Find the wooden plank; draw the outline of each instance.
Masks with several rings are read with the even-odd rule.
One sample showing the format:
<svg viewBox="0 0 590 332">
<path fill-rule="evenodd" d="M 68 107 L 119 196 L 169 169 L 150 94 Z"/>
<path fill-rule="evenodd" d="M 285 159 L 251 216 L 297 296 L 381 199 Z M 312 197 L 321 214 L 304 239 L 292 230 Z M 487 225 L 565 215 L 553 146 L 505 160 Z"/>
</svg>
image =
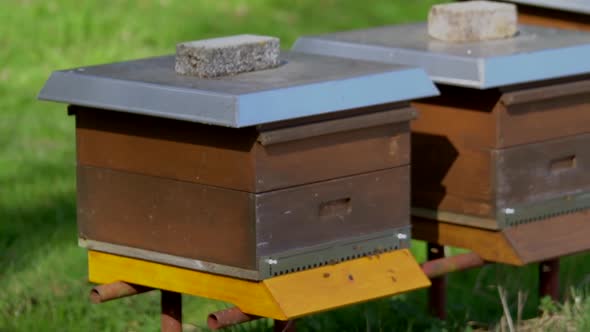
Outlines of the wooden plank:
<svg viewBox="0 0 590 332">
<path fill-rule="evenodd" d="M 490 151 L 484 148 L 478 149 L 466 147 L 452 132 L 448 136 L 427 134 L 415 131 L 412 135 L 412 207 L 423 208 L 461 214 L 468 214 L 480 217 L 491 217 L 494 213 L 493 198 L 494 192 L 492 175 L 493 171 Z M 427 114 L 430 110 L 421 113 Z"/>
<path fill-rule="evenodd" d="M 501 98 L 500 91 L 495 89 L 481 90 L 457 87 L 438 85 L 442 96 L 420 100 L 411 104 L 418 110 L 419 117 L 411 123 L 412 133 L 424 133 L 429 135 L 444 136 L 454 143 L 473 148 L 491 148 L 495 146 L 496 134 L 496 124 L 492 112 Z"/>
<path fill-rule="evenodd" d="M 346 131 L 382 126 L 386 124 L 391 124 L 403 122 L 408 122 L 416 117 L 416 113 L 414 109 L 408 107 L 404 108 L 372 113 L 359 115 L 327 121 L 316 122 L 302 125 L 276 129 L 265 131 L 261 131 L 258 137 L 258 141 L 264 146 L 291 141 L 303 139 Z"/>
<path fill-rule="evenodd" d="M 441 96 L 412 103 L 419 113 L 419 117 L 411 123 L 412 135 L 412 207 L 462 214 L 468 214 L 480 217 L 492 217 L 494 208 L 491 204 L 493 197 L 491 158 L 489 151 L 495 144 L 496 136 L 496 122 L 492 113 L 501 95 L 498 90 L 478 90 L 444 86 L 440 86 Z"/>
<path fill-rule="evenodd" d="M 410 131 L 408 123 L 400 123 L 344 132 L 265 146 L 257 144 L 254 150 L 255 170 L 257 178 L 255 192 L 264 192 L 272 189 L 283 188 L 359 174 L 406 165 L 410 163 Z"/>
<path fill-rule="evenodd" d="M 496 180 L 497 206 L 506 207 L 514 207 L 523 204 L 538 202 L 566 195 L 590 191 L 590 133 L 574 136 L 504 149 L 494 151 L 494 155 L 496 174 Z"/>
<path fill-rule="evenodd" d="M 487 261 L 520 266 L 525 264 L 518 255 L 502 232 L 453 224 L 427 219 L 416 217 L 412 217 L 412 234 L 413 238 L 443 245 L 464 248 L 475 252 Z"/>
<path fill-rule="evenodd" d="M 259 132 L 273 131 L 273 130 L 310 124 L 347 118 L 367 114 L 390 111 L 391 110 L 402 109 L 410 107 L 410 103 L 406 100 L 401 102 L 391 103 L 374 105 L 341 111 L 333 112 L 310 116 L 275 122 L 261 124 L 256 126 Z"/>
<path fill-rule="evenodd" d="M 252 194 L 193 183 L 85 166 L 78 166 L 78 219 L 79 233 L 81 238 L 121 245 L 219 264 L 257 270 L 255 228 L 253 216 L 254 211 Z"/>
<path fill-rule="evenodd" d="M 472 198 L 459 196 L 451 193 L 447 193 L 443 191 L 435 192 L 418 192 L 414 190 L 412 193 L 412 206 L 417 209 L 435 211 L 435 215 L 444 216 L 444 221 L 462 224 L 466 224 L 478 223 L 476 227 L 487 228 L 497 228 L 498 226 L 487 221 L 492 219 L 495 224 L 495 211 L 492 199 L 484 200 L 477 200 Z"/>
<path fill-rule="evenodd" d="M 258 130 L 274 130 L 269 127 L 235 129 L 110 111 L 76 107 L 72 108 L 77 115 L 77 142 L 78 164 L 99 167 L 202 184 L 249 192 L 263 192 L 410 164 L 409 123 L 385 124 L 364 129 L 344 130 L 329 134 L 264 146 L 257 142 Z M 322 117 L 321 121 L 327 125 L 338 120 Z M 306 126 L 302 121 L 282 125 Z M 353 112 L 351 116 L 358 117 L 358 113 Z M 320 121 L 314 118 L 306 121 Z"/>
<path fill-rule="evenodd" d="M 395 168 L 280 190 L 256 195 L 256 216 L 257 248 L 259 256 L 270 255 L 284 251 L 346 239 L 353 239 L 358 236 L 381 232 L 409 225 L 409 190 L 410 174 L 409 165 Z"/>
<path fill-rule="evenodd" d="M 538 83 L 511 88 L 503 94 L 502 101 L 495 110 L 498 120 L 498 137 L 497 148 L 504 148 L 582 134 L 590 132 L 590 87 L 590 80 L 586 77 L 579 77 L 574 79 L 545 82 L 542 86 Z"/>
<path fill-rule="evenodd" d="M 493 89 L 485 92 L 459 87 L 440 87 L 442 96 L 428 99 L 412 104 L 420 111 L 420 116 L 412 125 L 412 132 L 445 137 L 452 141 L 470 148 L 501 148 L 590 132 L 590 116 L 586 110 L 590 107 L 590 79 L 587 75 L 523 84 L 504 88 L 500 90 Z"/>
<path fill-rule="evenodd" d="M 495 219 L 455 213 L 451 212 L 418 208 L 412 208 L 411 212 L 413 216 L 427 219 L 436 220 L 442 222 L 457 224 L 465 226 L 494 230 L 498 230 L 499 229 L 497 221 Z"/>
<path fill-rule="evenodd" d="M 518 254 L 524 264 L 537 262 L 590 250 L 590 210 L 586 210 L 580 212 L 558 216 L 552 218 L 521 225 L 509 228 L 504 231 L 506 237 Z"/>
<path fill-rule="evenodd" d="M 521 88 L 508 91 L 504 93 L 501 99 L 504 104 L 509 106 L 535 102 L 544 102 L 548 100 L 560 98 L 566 98 L 582 94 L 590 94 L 590 80 L 581 78 L 579 78 L 572 82 L 567 81 L 560 83 L 559 82 L 553 83 L 546 82 L 543 86 L 527 88 L 526 86 Z"/>
<path fill-rule="evenodd" d="M 254 128 L 236 129 L 132 114 L 87 108 L 73 107 L 76 113 L 77 131 L 77 152 L 78 164 L 105 168 L 192 182 L 245 191 L 255 191 L 254 181 L 255 173 L 252 151 L 256 141 L 257 134 Z"/>
<path fill-rule="evenodd" d="M 357 259 L 338 264 L 318 268 L 306 271 L 293 273 L 263 281 L 270 293 L 283 310 L 287 317 L 295 318 L 365 301 L 394 295 L 426 287 L 431 284 L 409 251 L 405 249 Z"/>
<path fill-rule="evenodd" d="M 120 281 L 202 297 L 229 302 L 237 306 L 245 313 L 282 320 L 288 319 L 261 282 L 249 281 L 165 265 L 147 261 L 93 251 L 88 251 L 89 281 L 102 284 Z"/>
</svg>

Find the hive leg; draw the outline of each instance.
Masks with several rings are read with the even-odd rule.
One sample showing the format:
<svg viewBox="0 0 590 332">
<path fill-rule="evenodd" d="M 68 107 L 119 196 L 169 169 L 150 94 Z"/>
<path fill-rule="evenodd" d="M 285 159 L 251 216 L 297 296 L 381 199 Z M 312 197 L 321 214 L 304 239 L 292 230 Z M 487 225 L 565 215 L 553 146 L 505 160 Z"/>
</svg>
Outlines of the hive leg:
<svg viewBox="0 0 590 332">
<path fill-rule="evenodd" d="M 125 297 L 140 294 L 152 290 L 151 288 L 138 285 L 130 284 L 118 281 L 113 283 L 98 285 L 92 288 L 90 295 L 90 299 L 91 303 L 97 304 Z"/>
<path fill-rule="evenodd" d="M 179 293 L 161 290 L 161 332 L 182 332 L 182 295 Z"/>
<path fill-rule="evenodd" d="M 446 319 L 446 286 L 447 282 L 446 276 L 439 276 L 441 277 L 432 278 L 431 281 L 432 285 L 429 289 L 429 300 L 428 304 L 430 313 L 442 320 Z M 445 257 L 444 250 L 444 246 L 432 243 L 428 243 L 427 248 L 427 257 L 428 261 Z"/>
<path fill-rule="evenodd" d="M 294 320 L 284 321 L 278 320 L 274 320 L 274 332 L 295 332 L 296 330 L 295 322 Z"/>
<path fill-rule="evenodd" d="M 550 260 L 544 261 L 539 264 L 539 295 L 542 299 L 542 297 L 549 296 L 553 300 L 558 302 L 560 298 L 559 285 L 559 258 L 555 258 Z"/>
</svg>

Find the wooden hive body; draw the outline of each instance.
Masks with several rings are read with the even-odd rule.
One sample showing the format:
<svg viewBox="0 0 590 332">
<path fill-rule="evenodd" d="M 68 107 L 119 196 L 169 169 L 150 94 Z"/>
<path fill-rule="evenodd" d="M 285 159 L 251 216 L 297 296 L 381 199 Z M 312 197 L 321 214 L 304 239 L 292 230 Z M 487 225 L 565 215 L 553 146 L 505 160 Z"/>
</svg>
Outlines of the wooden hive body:
<svg viewBox="0 0 590 332">
<path fill-rule="evenodd" d="M 409 176 L 410 144 L 409 121 L 415 113 L 407 104 L 394 104 L 246 128 L 231 128 L 81 107 L 71 107 L 70 111 L 76 115 L 78 170 L 78 214 L 79 234 L 83 244 L 92 249 L 105 250 L 190 267 L 202 264 L 200 269 L 251 279 L 257 279 L 406 246 L 409 240 Z M 269 259 L 280 263 L 272 265 L 265 264 Z M 400 240 L 394 235 L 403 233 Z"/>
<path fill-rule="evenodd" d="M 575 77 L 569 79 L 522 85 L 498 89 L 479 90 L 459 87 L 440 86 L 441 96 L 414 103 L 419 112 L 419 117 L 412 125 L 413 172 L 412 195 L 414 215 L 455 223 L 491 229 L 497 229 L 577 211 L 590 207 L 588 196 L 590 189 L 590 92 L 589 77 Z"/>
</svg>

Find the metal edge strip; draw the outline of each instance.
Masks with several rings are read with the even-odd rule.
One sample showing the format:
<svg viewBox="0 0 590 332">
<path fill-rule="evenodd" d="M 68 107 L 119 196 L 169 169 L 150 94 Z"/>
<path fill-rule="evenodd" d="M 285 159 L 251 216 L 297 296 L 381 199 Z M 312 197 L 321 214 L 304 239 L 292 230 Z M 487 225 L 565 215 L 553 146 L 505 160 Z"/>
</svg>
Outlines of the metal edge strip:
<svg viewBox="0 0 590 332">
<path fill-rule="evenodd" d="M 79 246 L 92 250 L 97 251 L 150 261 L 201 271 L 222 275 L 233 276 L 244 279 L 253 280 L 260 280 L 260 273 L 255 270 L 251 270 L 234 267 L 187 258 L 141 249 L 97 241 L 79 238 Z"/>
<path fill-rule="evenodd" d="M 279 121 L 290 118 L 295 118 L 328 113 L 382 104 L 387 104 L 402 101 L 408 101 L 413 99 L 439 95 L 438 90 L 423 70 L 416 68 L 409 68 L 405 70 L 399 70 L 343 79 L 281 89 L 264 91 L 238 96 L 239 113 L 236 126 L 241 127 Z"/>
<path fill-rule="evenodd" d="M 318 37 L 300 37 L 294 45 L 293 49 L 300 52 L 350 58 L 361 60 L 418 67 L 423 68 L 435 83 L 481 89 L 486 89 L 547 79 L 553 79 L 570 76 L 590 73 L 590 62 L 580 62 L 579 59 L 590 58 L 590 45 L 583 45 L 487 58 L 476 58 L 470 59 L 449 55 L 444 55 L 444 59 L 435 58 L 430 60 L 431 55 L 425 52 L 408 49 L 350 43 L 325 39 Z M 454 77 L 447 75 L 452 69 Z M 461 62 L 466 68 L 459 67 Z"/>
<path fill-rule="evenodd" d="M 292 272 L 296 272 L 318 267 L 342 262 L 366 256 L 373 255 L 409 247 L 411 236 L 411 226 L 410 225 L 381 232 L 373 233 L 351 238 L 326 243 L 315 246 L 291 250 L 271 255 L 260 257 L 259 265 L 261 276 L 264 279 Z"/>
<path fill-rule="evenodd" d="M 236 96 L 210 93 L 205 94 L 192 89 L 164 87 L 154 84 L 143 83 L 79 74 L 74 70 L 69 71 L 57 71 L 52 74 L 37 97 L 42 100 L 61 102 L 77 105 L 107 109 L 180 120 L 218 125 L 236 127 L 234 114 L 238 106 Z"/>
<path fill-rule="evenodd" d="M 310 37 L 299 37 L 294 44 L 292 50 L 305 53 L 330 56 L 399 65 L 421 68 L 426 71 L 432 81 L 443 84 L 454 85 L 481 89 L 483 86 L 482 76 L 480 70 L 480 62 L 476 59 L 469 59 L 462 57 L 450 55 L 446 55 L 447 62 L 445 66 L 441 66 L 440 63 L 434 66 L 430 66 L 426 65 L 429 61 L 430 56 L 436 59 L 437 55 L 432 55 L 422 51 L 401 48 L 380 46 L 367 44 L 358 44 L 350 42 L 337 41 L 310 36 Z M 448 67 L 453 65 L 458 66 L 459 63 L 468 63 L 468 69 L 462 70 L 459 77 L 448 77 L 445 73 Z"/>
<path fill-rule="evenodd" d="M 496 219 L 491 219 L 442 211 L 414 207 L 411 211 L 412 215 L 417 217 L 451 223 L 464 225 L 493 230 L 498 230 L 506 228 L 548 219 L 554 217 L 578 212 L 590 209 L 590 192 L 578 193 L 580 194 L 569 195 L 523 205 L 516 205 L 509 207 L 496 208 Z"/>
<path fill-rule="evenodd" d="M 496 213 L 498 222 L 502 228 L 511 227 L 543 220 L 563 215 L 570 214 L 590 209 L 590 192 L 564 196 L 538 202 L 522 205 L 517 205 L 510 207 L 498 208 Z"/>
<path fill-rule="evenodd" d="M 484 63 L 485 80 L 482 88 L 489 88 L 517 84 L 549 79 L 553 79 L 590 73 L 590 61 L 581 61 L 581 59 L 590 59 L 590 44 L 557 49 L 540 51 L 486 59 Z"/>
</svg>

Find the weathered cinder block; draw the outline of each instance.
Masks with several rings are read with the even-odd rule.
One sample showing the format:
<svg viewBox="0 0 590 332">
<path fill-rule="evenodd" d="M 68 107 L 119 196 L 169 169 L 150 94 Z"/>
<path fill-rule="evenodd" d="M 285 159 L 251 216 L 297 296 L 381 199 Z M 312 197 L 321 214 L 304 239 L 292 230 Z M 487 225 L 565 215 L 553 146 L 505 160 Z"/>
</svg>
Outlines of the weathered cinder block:
<svg viewBox="0 0 590 332">
<path fill-rule="evenodd" d="M 238 74 L 238 73 L 268 69 L 277 66 L 279 62 L 280 40 L 274 37 L 251 35 L 238 35 L 232 36 L 181 43 L 177 45 L 175 71 L 180 74 L 192 75 L 204 78 L 210 78 Z"/>
<path fill-rule="evenodd" d="M 468 1 L 466 2 L 436 5 L 431 8 L 428 19 L 428 32 L 430 36 L 444 41 L 457 42 L 479 41 L 506 38 L 514 36 L 517 31 L 517 10 L 515 5 L 490 1 Z"/>
</svg>

